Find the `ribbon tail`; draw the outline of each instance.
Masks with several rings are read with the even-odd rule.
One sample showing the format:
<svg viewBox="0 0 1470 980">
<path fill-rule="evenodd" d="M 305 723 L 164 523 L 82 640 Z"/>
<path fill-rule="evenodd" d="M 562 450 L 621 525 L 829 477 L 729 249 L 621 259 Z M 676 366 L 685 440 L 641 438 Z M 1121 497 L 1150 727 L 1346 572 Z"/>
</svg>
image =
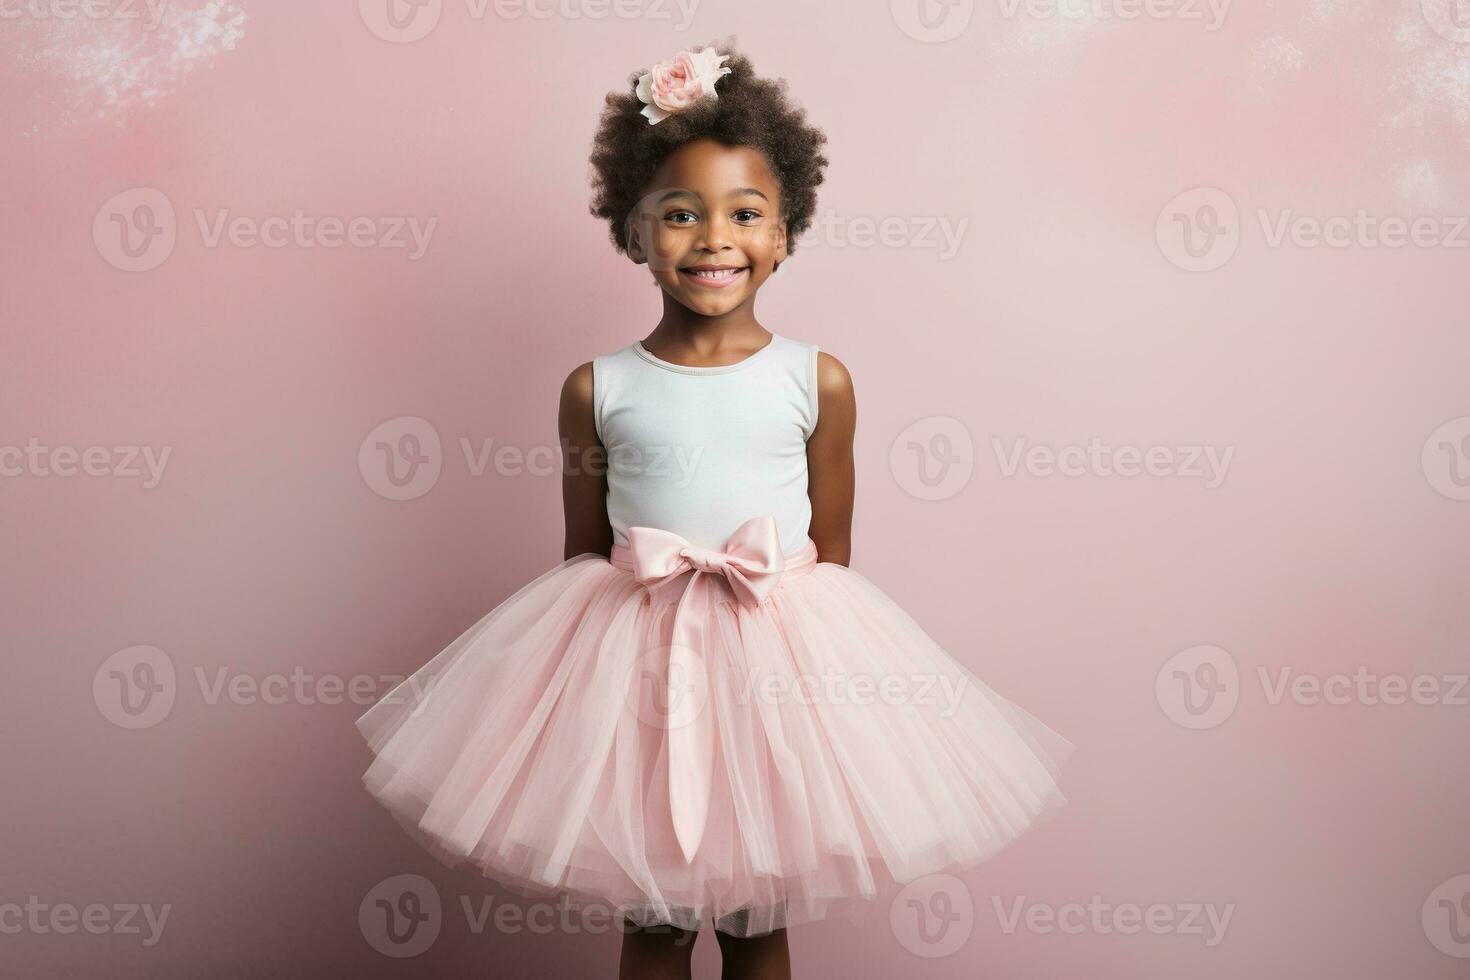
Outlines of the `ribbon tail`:
<svg viewBox="0 0 1470 980">
<path fill-rule="evenodd" d="M 668 731 L 669 795 L 675 833 L 686 862 L 691 862 L 702 840 L 711 799 L 715 730 L 709 698 L 708 662 L 705 653 L 705 631 L 710 609 L 708 574 L 695 570 L 675 610 L 669 660 L 667 702 L 670 707 Z"/>
</svg>

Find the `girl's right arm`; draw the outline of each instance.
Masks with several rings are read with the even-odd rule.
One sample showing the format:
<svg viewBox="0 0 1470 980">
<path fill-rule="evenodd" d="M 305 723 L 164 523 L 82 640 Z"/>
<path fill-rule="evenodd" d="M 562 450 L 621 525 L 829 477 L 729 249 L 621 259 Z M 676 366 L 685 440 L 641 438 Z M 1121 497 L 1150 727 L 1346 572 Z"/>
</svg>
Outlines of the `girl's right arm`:
<svg viewBox="0 0 1470 980">
<path fill-rule="evenodd" d="M 562 488 L 565 531 L 564 544 L 564 559 L 591 552 L 610 557 L 613 535 L 606 510 L 606 452 L 596 432 L 593 403 L 593 368 L 589 361 L 575 369 L 565 381 L 561 391 L 558 426 L 564 462 Z"/>
</svg>

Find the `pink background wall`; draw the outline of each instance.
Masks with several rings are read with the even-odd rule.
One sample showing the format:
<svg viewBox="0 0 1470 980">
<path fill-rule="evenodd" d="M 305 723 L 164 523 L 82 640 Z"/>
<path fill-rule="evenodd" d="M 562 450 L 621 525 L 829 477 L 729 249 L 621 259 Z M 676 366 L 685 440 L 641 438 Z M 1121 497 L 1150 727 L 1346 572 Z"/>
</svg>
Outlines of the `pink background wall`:
<svg viewBox="0 0 1470 980">
<path fill-rule="evenodd" d="M 831 140 L 818 226 L 759 301 L 763 323 L 843 357 L 860 394 L 855 562 L 979 675 L 1078 743 L 1064 812 L 978 872 L 919 884 L 919 909 L 957 900 L 950 920 L 878 909 L 869 929 L 828 921 L 793 933 L 797 975 L 982 977 L 1458 977 L 1470 956 L 1466 652 L 1470 540 L 1470 341 L 1464 304 L 1470 195 L 1470 39 L 1447 2 L 1260 2 L 1127 18 L 1127 1 L 1047 6 L 913 3 L 693 3 L 567 1 L 548 19 L 449 0 L 428 5 L 420 41 L 380 38 L 384 3 L 178 2 L 155 29 L 105 20 L 2 19 L 0 441 L 5 659 L 0 958 L 25 976 L 612 976 L 617 935 L 472 926 L 461 907 L 501 893 L 419 850 L 359 786 L 369 756 L 352 723 L 370 701 L 561 554 L 556 477 L 467 466 L 461 446 L 554 447 L 556 389 L 573 365 L 643 335 L 658 316 L 658 293 L 587 214 L 586 152 L 604 91 L 677 49 L 734 34 L 762 73 L 784 76 Z M 435 221 L 427 249 L 211 244 L 195 218 L 292 216 Z M 441 441 L 438 482 L 393 501 L 363 444 L 381 422 L 422 417 Z M 436 937 L 414 958 L 387 956 L 370 900 L 403 874 L 423 875 L 443 903 Z M 1339 246 L 1272 237 L 1281 218 L 1356 219 Z M 1076 452 L 1092 442 L 1155 453 L 1154 473 L 1125 476 Z M 128 258 L 113 215 L 157 222 L 152 251 Z M 1071 474 L 1008 460 L 1018 444 L 1082 461 Z M 1422 219 L 1419 244 L 1382 246 L 1383 218 Z M 1276 686 L 1282 674 L 1344 693 L 1335 704 Z M 119 675 L 154 688 L 141 716 L 119 698 Z M 156 481 L 126 447 L 169 453 Z M 1395 676 L 1429 694 L 1393 705 Z M 717 951 L 706 936 L 696 965 L 714 977 Z M 92 475 L 60 473 L 93 446 Z M 153 942 L 141 906 L 169 916 Z M 67 932 L 69 908 L 98 926 Z"/>
</svg>

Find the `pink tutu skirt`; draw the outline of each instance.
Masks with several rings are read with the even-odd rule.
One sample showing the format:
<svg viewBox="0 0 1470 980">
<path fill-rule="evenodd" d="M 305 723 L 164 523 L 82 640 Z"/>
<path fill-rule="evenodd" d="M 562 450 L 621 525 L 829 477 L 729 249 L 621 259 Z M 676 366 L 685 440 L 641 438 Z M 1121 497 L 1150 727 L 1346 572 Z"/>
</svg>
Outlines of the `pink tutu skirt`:
<svg viewBox="0 0 1470 980">
<path fill-rule="evenodd" d="M 668 567 L 658 583 L 635 571 L 626 548 L 569 558 L 520 589 L 365 712 L 356 723 L 374 755 L 363 783 L 415 838 L 449 867 L 466 861 L 516 894 L 604 908 L 641 926 L 666 923 L 694 931 L 710 920 L 727 935 L 752 936 L 857 908 L 925 874 L 966 869 L 994 855 L 1064 800 L 1055 779 L 1073 744 L 990 689 L 948 654 L 875 585 L 845 566 L 817 561 L 809 540 L 756 602 L 709 551 Z M 674 675 L 674 662 L 697 697 L 693 727 Z M 698 635 L 698 657 L 679 660 L 680 645 Z M 687 602 L 694 577 L 703 578 L 701 602 Z"/>
</svg>

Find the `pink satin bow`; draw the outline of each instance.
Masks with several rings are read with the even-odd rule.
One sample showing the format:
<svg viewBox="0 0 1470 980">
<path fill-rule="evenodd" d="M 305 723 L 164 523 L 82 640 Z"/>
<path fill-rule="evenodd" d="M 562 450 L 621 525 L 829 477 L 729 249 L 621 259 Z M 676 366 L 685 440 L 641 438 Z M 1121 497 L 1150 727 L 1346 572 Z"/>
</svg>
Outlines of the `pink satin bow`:
<svg viewBox="0 0 1470 980">
<path fill-rule="evenodd" d="M 673 706 L 679 696 L 688 695 L 693 710 L 667 727 L 670 801 L 675 832 L 686 861 L 691 861 L 701 841 L 708 815 L 713 775 L 715 731 L 708 698 L 708 665 L 704 658 L 706 625 L 711 611 L 711 575 L 724 575 L 738 601 L 746 607 L 758 607 L 777 585 L 785 565 L 774 517 L 764 516 L 747 520 L 731 535 L 721 552 L 697 547 L 672 532 L 650 527 L 632 527 L 627 530 L 629 557 L 636 580 L 655 592 L 692 570 L 675 610 L 668 668 L 668 705 Z"/>
</svg>

